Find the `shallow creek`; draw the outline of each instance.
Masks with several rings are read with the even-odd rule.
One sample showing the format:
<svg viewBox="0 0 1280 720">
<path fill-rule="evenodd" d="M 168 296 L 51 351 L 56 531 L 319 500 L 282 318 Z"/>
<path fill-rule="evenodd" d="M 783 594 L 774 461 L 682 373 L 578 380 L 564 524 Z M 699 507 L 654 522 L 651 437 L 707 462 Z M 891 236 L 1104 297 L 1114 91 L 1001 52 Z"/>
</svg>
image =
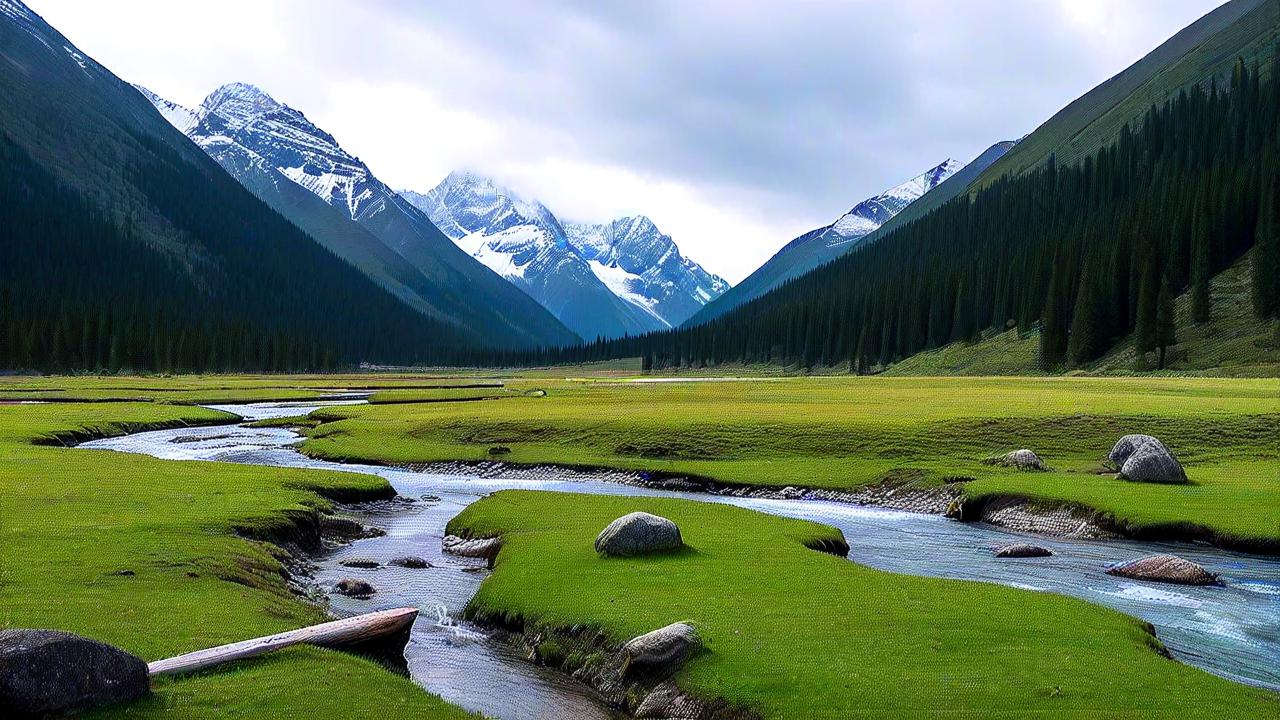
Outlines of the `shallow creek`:
<svg viewBox="0 0 1280 720">
<path fill-rule="evenodd" d="M 489 640 L 484 630 L 455 619 L 487 574 L 482 562 L 442 554 L 441 540 L 446 523 L 470 502 L 500 489 L 517 488 L 618 495 L 653 495 L 732 504 L 774 514 L 816 521 L 841 528 L 851 547 L 848 559 L 879 569 L 908 574 L 994 582 L 1033 591 L 1061 593 L 1104 605 L 1148 621 L 1177 659 L 1235 680 L 1280 690 L 1280 559 L 1246 555 L 1198 545 L 1035 538 L 1035 542 L 1053 550 L 1053 558 L 995 560 L 990 547 L 1020 537 L 990 526 L 956 522 L 940 517 L 817 501 L 748 499 L 652 490 L 627 485 L 576 479 L 570 473 L 537 480 L 427 474 L 374 466 L 332 463 L 307 458 L 292 448 L 301 438 L 291 430 L 219 426 L 154 431 L 84 443 L 79 448 L 123 451 L 176 460 L 204 460 L 367 473 L 385 477 L 401 496 L 419 500 L 410 504 L 393 503 L 364 513 L 362 521 L 387 532 L 385 536 L 355 542 L 322 555 L 314 579 L 326 589 L 343 576 L 368 579 L 378 590 L 368 601 L 330 595 L 331 607 L 339 616 L 405 605 L 423 608 L 405 653 L 410 674 L 421 686 L 464 708 L 506 720 L 555 717 L 617 718 L 576 681 L 526 662 L 503 643 Z M 1104 574 L 1109 563 L 1157 552 L 1174 552 L 1223 575 L 1227 586 L 1201 588 L 1131 581 Z M 312 402 L 212 406 L 252 420 L 305 414 L 323 404 Z M 415 570 L 384 565 L 389 559 L 406 555 L 422 556 L 435 567 Z M 370 570 L 341 567 L 340 561 L 356 557 L 376 560 L 385 566 Z"/>
</svg>

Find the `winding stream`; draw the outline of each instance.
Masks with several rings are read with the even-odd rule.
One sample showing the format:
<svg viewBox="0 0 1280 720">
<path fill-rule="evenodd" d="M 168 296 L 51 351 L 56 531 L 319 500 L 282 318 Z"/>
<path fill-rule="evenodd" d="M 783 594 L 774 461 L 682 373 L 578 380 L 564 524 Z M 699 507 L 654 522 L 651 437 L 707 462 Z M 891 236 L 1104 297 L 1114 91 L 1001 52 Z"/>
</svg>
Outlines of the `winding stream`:
<svg viewBox="0 0 1280 720">
<path fill-rule="evenodd" d="M 946 518 L 817 501 L 749 499 L 663 491 L 566 477 L 548 480 L 498 479 L 416 473 L 384 467 L 333 463 L 306 458 L 291 447 L 301 439 L 292 430 L 216 426 L 155 431 L 83 443 L 79 448 L 123 451 L 176 460 L 204 460 L 367 473 L 385 477 L 402 496 L 419 501 L 373 508 L 362 520 L 388 534 L 335 549 L 320 560 L 315 579 L 326 588 L 342 577 L 366 578 L 379 590 L 369 601 L 330 596 L 334 612 L 346 615 L 405 605 L 423 608 L 405 653 L 411 677 L 423 687 L 464 708 L 506 720 L 529 720 L 548 717 L 616 718 L 588 689 L 569 678 L 526 662 L 502 643 L 487 641 L 485 631 L 454 619 L 486 576 L 483 562 L 443 555 L 440 544 L 446 522 L 472 501 L 500 489 L 517 488 L 618 495 L 653 495 L 732 504 L 778 515 L 812 520 L 840 528 L 851 545 L 849 559 L 878 569 L 909 574 L 994 582 L 1030 590 L 1071 595 L 1148 620 L 1177 659 L 1240 682 L 1280 690 L 1280 559 L 1246 555 L 1198 545 L 1036 538 L 1056 554 L 1050 558 L 994 560 L 989 548 L 1011 540 L 1012 534 L 990 526 L 953 522 Z M 1132 581 L 1106 575 L 1103 570 L 1109 563 L 1155 552 L 1174 552 L 1223 575 L 1226 587 L 1189 587 Z M 213 405 L 251 420 L 304 414 L 331 402 Z M 391 559 L 406 555 L 422 556 L 435 567 L 414 571 L 384 564 Z M 370 571 L 343 567 L 340 561 L 356 557 L 374 559 L 385 566 Z"/>
</svg>

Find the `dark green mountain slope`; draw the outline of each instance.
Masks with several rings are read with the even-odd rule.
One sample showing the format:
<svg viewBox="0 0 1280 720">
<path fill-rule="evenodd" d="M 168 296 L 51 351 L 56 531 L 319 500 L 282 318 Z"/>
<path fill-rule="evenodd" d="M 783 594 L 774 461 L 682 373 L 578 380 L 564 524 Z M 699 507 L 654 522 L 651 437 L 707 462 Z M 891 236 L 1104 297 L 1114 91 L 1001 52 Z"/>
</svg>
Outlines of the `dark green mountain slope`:
<svg viewBox="0 0 1280 720">
<path fill-rule="evenodd" d="M 1191 24 L 1135 63 L 1066 106 L 1025 138 L 980 176 L 974 188 L 987 187 L 1003 175 L 1024 173 L 1042 165 L 1052 153 L 1060 164 L 1075 163 L 1115 140 L 1126 123 L 1132 124 L 1150 105 L 1162 103 L 1182 88 L 1228 74 L 1236 58 L 1268 58 L 1280 32 L 1280 0 L 1231 0 Z"/>
<path fill-rule="evenodd" d="M 206 369 L 305 369 L 360 362 L 444 362 L 476 347 L 482 338 L 470 329 L 430 319 L 404 305 L 251 195 L 159 115 L 139 93 L 82 53 L 23 5 L 7 0 L 0 4 L 0 212 L 0 367 Z"/>
<path fill-rule="evenodd" d="M 1236 57 L 1251 58 L 1267 55 L 1276 39 L 1277 19 L 1280 15 L 1280 0 L 1233 0 L 1205 15 L 1129 67 L 1063 108 L 1020 142 L 997 144 L 960 172 L 862 239 L 860 245 L 871 244 L 941 206 L 964 191 L 984 188 L 1006 173 L 1018 174 L 1042 165 L 1052 153 L 1060 164 L 1074 162 L 1115 140 L 1124 124 L 1135 122 L 1151 104 L 1161 103 L 1182 88 L 1228 72 Z"/>
<path fill-rule="evenodd" d="M 1038 362 L 1042 368 L 1088 367 L 1129 334 L 1154 366 L 1176 342 L 1173 298 L 1187 291 L 1197 324 L 1216 318 L 1209 281 L 1255 245 L 1268 248 L 1255 268 L 1253 313 L 1270 323 L 1280 311 L 1280 253 L 1277 249 L 1280 88 L 1273 49 L 1264 57 L 1238 58 L 1225 75 L 1181 91 L 1122 128 L 1115 141 L 1072 164 L 1049 161 L 1031 172 L 1002 178 L 970 196 L 965 194 L 911 223 L 707 325 L 586 348 L 578 354 L 585 359 L 642 356 L 654 365 L 760 362 L 814 366 L 852 365 L 870 371 L 919 352 L 1001 328 L 1039 329 Z M 1257 47 L 1256 39 L 1229 27 L 1240 49 Z M 1275 25 L 1255 28 L 1262 37 L 1275 37 Z"/>
</svg>

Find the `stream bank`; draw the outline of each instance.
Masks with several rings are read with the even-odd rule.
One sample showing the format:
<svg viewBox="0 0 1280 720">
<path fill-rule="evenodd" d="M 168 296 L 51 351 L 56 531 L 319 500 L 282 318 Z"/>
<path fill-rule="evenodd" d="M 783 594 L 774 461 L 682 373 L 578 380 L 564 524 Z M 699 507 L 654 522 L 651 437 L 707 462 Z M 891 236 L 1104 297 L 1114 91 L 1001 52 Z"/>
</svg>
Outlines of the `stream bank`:
<svg viewBox="0 0 1280 720">
<path fill-rule="evenodd" d="M 813 499 L 755 496 L 761 490 L 719 488 L 722 494 L 641 486 L 627 473 L 497 466 L 430 465 L 431 474 L 400 468 L 326 462 L 304 457 L 292 446 L 302 438 L 285 428 L 220 427 L 158 431 L 88 443 L 92 446 L 173 459 L 198 459 L 286 467 L 305 467 L 373 474 L 387 479 L 398 492 L 416 503 L 376 503 L 360 520 L 386 534 L 330 550 L 321 558 L 313 575 L 322 588 L 352 576 L 370 581 L 378 591 L 366 600 L 332 595 L 329 606 L 340 615 L 408 605 L 424 608 L 405 654 L 410 674 L 420 685 L 465 708 L 512 720 L 545 717 L 548 710 L 565 717 L 608 718 L 615 716 L 586 685 L 528 661 L 526 652 L 494 639 L 492 631 L 459 618 L 486 573 L 483 561 L 445 556 L 440 549 L 446 523 L 470 502 L 499 489 L 518 488 L 618 495 L 652 495 L 731 504 L 772 514 L 809 519 L 839 528 L 850 542 L 850 560 L 891 572 L 1001 583 L 1030 590 L 1071 595 L 1111 607 L 1149 622 L 1175 658 L 1248 684 L 1280 689 L 1280 561 L 1205 547 L 1116 540 L 1102 542 L 1066 537 L 1042 540 L 1055 556 L 1034 561 L 992 561 L 991 547 L 1020 537 L 1003 529 L 922 514 Z M 1154 552 L 1175 552 L 1226 576 L 1226 588 L 1163 587 L 1111 577 L 1102 570 L 1111 563 Z M 250 419 L 305 414 L 308 406 L 223 406 Z M 391 564 L 393 558 L 417 554 L 432 566 L 413 570 Z M 354 558 L 372 559 L 377 567 L 361 569 L 341 565 Z"/>
</svg>

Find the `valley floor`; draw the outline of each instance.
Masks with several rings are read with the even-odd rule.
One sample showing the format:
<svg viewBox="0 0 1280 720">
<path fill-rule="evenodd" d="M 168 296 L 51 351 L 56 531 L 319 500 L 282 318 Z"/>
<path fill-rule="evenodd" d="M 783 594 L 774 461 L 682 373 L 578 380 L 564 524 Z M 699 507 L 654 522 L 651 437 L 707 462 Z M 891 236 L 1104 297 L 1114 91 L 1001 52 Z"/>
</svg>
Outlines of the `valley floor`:
<svg viewBox="0 0 1280 720">
<path fill-rule="evenodd" d="M 1280 541 L 1280 380 L 1181 378 L 791 378 L 695 383 L 639 383 L 620 378 L 557 379 L 362 375 L 340 377 L 0 378 L 0 548 L 0 625 L 68 629 L 118 644 L 148 660 L 315 622 L 323 612 L 289 593 L 272 540 L 328 503 L 323 497 L 385 494 L 385 482 L 365 475 L 159 460 L 46 445 L 166 424 L 227 422 L 230 416 L 193 405 L 241 400 L 300 399 L 334 389 L 373 390 L 372 405 L 327 408 L 293 422 L 308 425 L 303 452 L 322 458 L 388 464 L 461 461 L 613 467 L 747 485 L 845 489 L 889 482 L 918 488 L 957 484 L 969 499 L 1012 495 L 1088 506 L 1140 534 L 1202 526 L 1221 540 Z M 1276 694 L 1237 685 L 1161 658 L 1139 622 L 1080 601 L 977 584 L 891 575 L 811 551 L 802 544 L 832 529 L 735 509 L 672 501 L 503 493 L 473 506 L 455 521 L 458 530 L 509 538 L 496 571 L 473 604 L 474 615 L 597 628 L 614 640 L 682 618 L 705 626 L 711 651 L 682 670 L 681 683 L 772 717 L 901 715 L 908 707 L 971 715 L 1103 715 L 1260 717 L 1277 710 Z M 162 682 L 154 698 L 106 716 L 281 717 L 304 709 L 309 717 L 351 717 L 353 707 L 412 717 L 460 717 L 464 714 L 370 662 L 336 652 L 303 649 L 213 672 Z M 588 540 L 608 519 L 642 505 L 679 519 L 694 552 L 628 564 L 596 561 Z M 1186 465 L 1191 485 L 1132 484 L 1097 471 L 1115 439 L 1132 431 L 1160 436 Z M 1026 474 L 985 464 L 984 458 L 1024 446 L 1037 451 L 1055 470 Z"/>
<path fill-rule="evenodd" d="M 948 484 L 979 501 L 1013 496 L 1090 508 L 1129 534 L 1150 537 L 1202 528 L 1201 534 L 1234 546 L 1280 543 L 1280 453 L 1280 380 L 1184 378 L 868 378 L 833 377 L 684 383 L 666 382 L 510 380 L 499 394 L 488 388 L 463 391 L 491 398 L 478 402 L 401 404 L 422 391 L 387 391 L 373 395 L 373 405 L 323 409 L 301 450 L 323 459 L 402 464 L 457 460 L 609 467 L 755 486 L 853 490 L 882 483 L 923 489 Z M 1160 485 L 1126 482 L 1103 470 L 1102 461 L 1121 435 L 1144 432 L 1161 438 L 1187 467 L 1189 485 Z M 984 464 L 984 459 L 1021 448 L 1033 449 L 1053 470 L 1031 474 Z"/>
</svg>

